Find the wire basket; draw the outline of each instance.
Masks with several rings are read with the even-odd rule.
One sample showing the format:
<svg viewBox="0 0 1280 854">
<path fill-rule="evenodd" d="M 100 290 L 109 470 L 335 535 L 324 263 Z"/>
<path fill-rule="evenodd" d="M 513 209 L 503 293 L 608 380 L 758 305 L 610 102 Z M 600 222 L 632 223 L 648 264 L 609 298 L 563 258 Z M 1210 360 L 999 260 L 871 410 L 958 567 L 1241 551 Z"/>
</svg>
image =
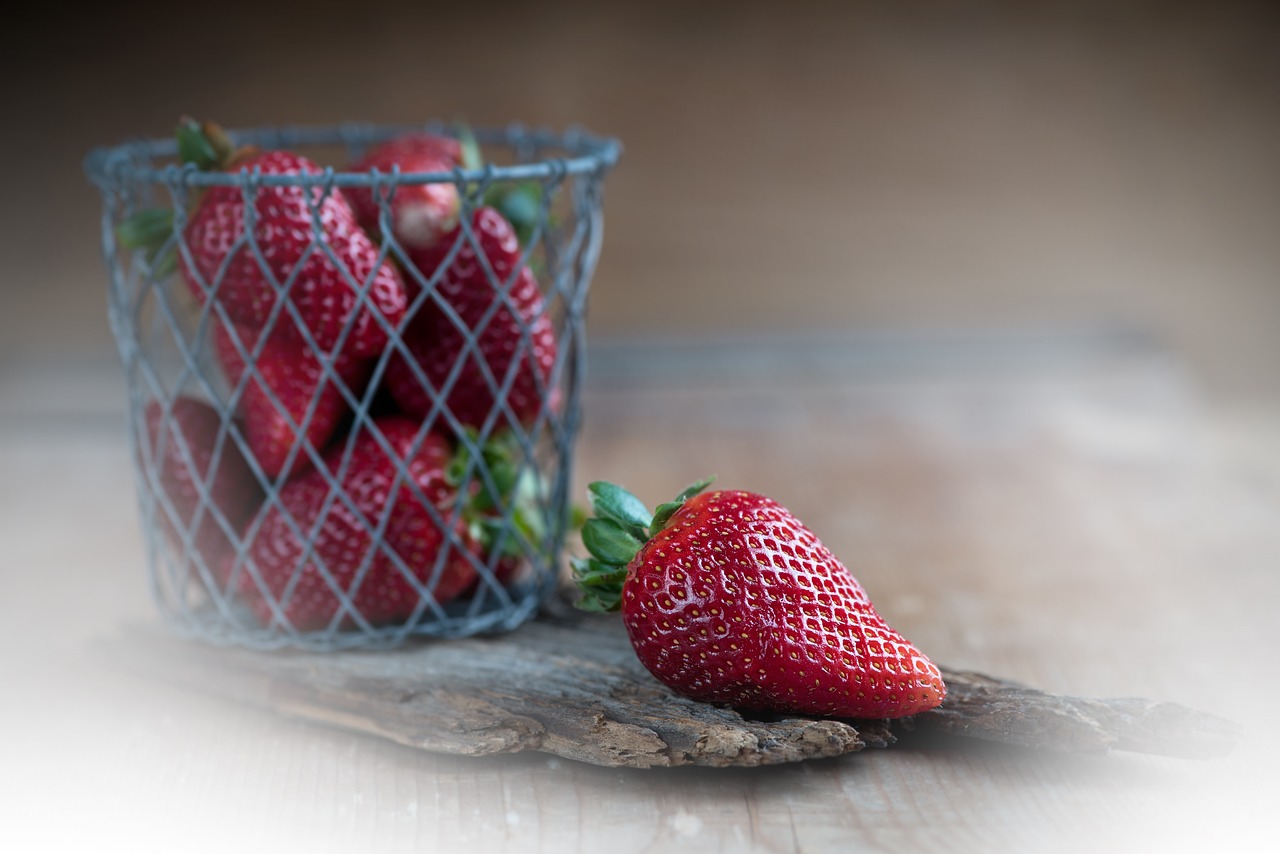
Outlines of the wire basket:
<svg viewBox="0 0 1280 854">
<path fill-rule="evenodd" d="M 362 158 L 389 141 L 416 134 L 457 141 L 444 124 L 398 127 L 349 124 L 330 128 L 270 128 L 226 133 L 233 144 L 305 156 L 314 169 L 274 172 L 253 158 L 237 168 L 207 169 L 182 161 L 176 140 L 147 140 L 90 152 L 84 168 L 103 196 L 102 242 L 109 279 L 108 313 L 126 376 L 137 491 L 153 595 L 164 615 L 183 632 L 219 644 L 327 649 L 397 645 L 415 636 L 454 637 L 511 630 L 532 616 L 556 583 L 563 541 L 571 525 L 570 468 L 579 425 L 586 297 L 602 239 L 601 182 L 620 154 L 618 143 L 575 130 L 563 133 L 514 127 L 473 132 L 486 165 L 414 171 L 362 165 Z M 457 207 L 426 255 L 406 237 L 401 200 L 434 193 Z M 151 232 L 147 247 L 125 236 L 145 227 Z"/>
</svg>

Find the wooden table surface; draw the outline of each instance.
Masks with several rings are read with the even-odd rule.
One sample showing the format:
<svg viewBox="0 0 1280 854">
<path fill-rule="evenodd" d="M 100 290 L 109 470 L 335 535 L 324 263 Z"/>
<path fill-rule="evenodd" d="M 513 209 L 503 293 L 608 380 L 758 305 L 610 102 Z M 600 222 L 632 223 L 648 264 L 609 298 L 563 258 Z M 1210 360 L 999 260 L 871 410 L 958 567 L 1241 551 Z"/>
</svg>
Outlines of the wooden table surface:
<svg viewBox="0 0 1280 854">
<path fill-rule="evenodd" d="M 0 775 L 0 850 L 189 851 L 850 851 L 1248 850 L 1267 847 L 1279 752 L 1273 728 L 1280 572 L 1280 412 L 1205 404 L 1167 355 L 1120 335 L 912 337 L 883 336 L 758 345 L 603 346 L 596 351 L 575 480 L 616 479 L 653 503 L 709 471 L 724 485 L 769 493 L 800 515 L 862 580 L 882 614 L 936 659 L 1068 694 L 1169 699 L 1234 719 L 1247 727 L 1240 749 L 1224 760 L 1194 761 L 1135 755 L 1057 756 L 1005 747 L 927 740 L 835 759 L 756 769 L 606 769 L 536 754 L 478 759 L 437 755 L 363 735 L 282 717 L 175 685 L 120 657 L 120 634 L 158 623 L 146 586 L 115 365 L 0 371 L 0 526 L 6 594 L 0 601 L 5 774 Z"/>
</svg>

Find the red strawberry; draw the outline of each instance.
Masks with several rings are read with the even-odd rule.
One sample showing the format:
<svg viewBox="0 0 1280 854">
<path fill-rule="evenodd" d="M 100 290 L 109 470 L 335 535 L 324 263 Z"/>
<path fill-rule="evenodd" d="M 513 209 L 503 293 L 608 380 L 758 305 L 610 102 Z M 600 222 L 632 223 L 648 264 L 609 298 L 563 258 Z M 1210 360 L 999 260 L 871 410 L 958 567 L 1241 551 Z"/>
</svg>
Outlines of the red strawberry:
<svg viewBox="0 0 1280 854">
<path fill-rule="evenodd" d="M 453 233 L 458 225 L 459 200 L 457 187 L 452 183 L 400 184 L 389 198 L 392 234 L 406 251 L 417 252 L 432 249 L 445 237 Z M 398 166 L 401 173 L 449 172 L 461 163 L 461 149 L 456 140 L 424 133 L 413 133 L 394 138 L 376 147 L 351 167 L 355 172 L 376 169 L 385 174 Z M 380 232 L 379 206 L 372 189 L 352 186 L 346 193 L 363 227 L 372 234 Z"/>
<path fill-rule="evenodd" d="M 459 226 L 430 248 L 407 253 L 416 268 L 427 281 L 436 274 L 438 268 L 456 245 L 457 249 L 448 271 L 450 278 L 455 282 L 484 291 L 492 291 L 493 287 L 486 267 L 490 269 L 498 281 L 505 283 L 510 277 L 520 259 L 521 249 L 517 235 L 510 223 L 495 207 L 482 206 L 475 209 L 471 217 L 472 234 L 470 238 Z M 410 277 L 411 302 L 418 289 Z"/>
<path fill-rule="evenodd" d="M 378 153 L 389 163 L 401 162 L 419 157 L 433 157 L 454 165 L 463 163 L 462 145 L 457 139 L 441 135 L 419 131 L 410 131 L 394 137 L 380 144 L 367 155 L 370 160 Z"/>
<path fill-rule="evenodd" d="M 459 359 L 464 360 L 446 398 L 448 407 L 463 426 L 481 427 L 499 400 L 506 402 L 511 414 L 499 413 L 497 424 L 533 422 L 547 396 L 555 406 L 554 391 L 548 388 L 558 349 L 554 328 L 534 276 L 526 266 L 515 272 L 519 259 L 519 245 L 509 224 L 495 209 L 484 207 L 476 210 L 472 225 L 476 240 L 483 252 L 483 261 L 469 239 L 464 241 L 433 292 L 406 326 L 403 337 L 406 348 L 429 382 L 432 392 L 417 379 L 410 364 L 397 352 L 387 367 L 387 386 L 398 404 L 408 413 L 422 417 L 431 409 L 433 397 L 449 380 Z M 515 279 L 502 297 L 498 288 L 506 289 L 514 271 Z M 475 347 L 467 346 L 470 336 L 475 337 Z M 430 276 L 432 271 L 423 266 L 423 275 Z"/>
<path fill-rule="evenodd" d="M 288 483 L 279 493 L 280 507 L 267 506 L 251 542 L 249 556 L 271 598 L 280 603 L 287 623 L 297 630 L 320 629 L 332 623 L 342 606 L 335 588 L 350 596 L 356 611 L 372 625 L 400 622 L 411 617 L 421 601 L 416 588 L 389 557 L 393 552 L 402 559 L 418 583 L 430 587 L 436 602 L 447 603 L 472 583 L 475 572 L 466 554 L 447 542 L 445 532 L 397 472 L 401 464 L 443 521 L 451 516 L 457 496 L 444 477 L 451 450 L 445 439 L 428 433 L 414 450 L 419 426 L 409 419 L 394 415 L 373 422 L 385 438 L 390 454 L 367 429 L 357 437 L 346 469 L 340 469 L 345 443 L 337 443 L 325 457 L 326 466 L 339 480 L 342 495 L 330 497 L 331 487 L 322 472 L 314 470 Z M 247 567 L 241 571 L 239 588 L 263 623 L 272 621 L 272 611 Z M 466 543 L 465 527 L 459 517 L 455 534 Z M 371 535 L 386 518 L 388 522 L 379 541 Z M 344 627 L 356 622 L 347 612 L 338 621 Z M 303 535 L 300 540 L 288 522 L 291 517 Z"/>
<path fill-rule="evenodd" d="M 359 358 L 375 355 L 387 344 L 388 336 L 377 315 L 393 327 L 401 323 L 406 305 L 406 294 L 399 273 L 391 263 L 379 261 L 379 247 L 361 230 L 351 206 L 338 188 L 305 190 L 299 186 L 262 186 L 253 191 L 253 241 L 245 240 L 245 192 L 238 186 L 213 186 L 200 195 L 183 233 L 191 257 L 182 256 L 182 271 L 197 299 L 217 298 L 238 324 L 262 328 L 276 304 L 277 294 L 272 284 L 288 287 L 288 298 L 322 351 L 331 352 L 348 325 L 352 327 L 343 345 L 342 352 Z M 226 171 L 259 171 L 266 176 L 319 174 L 322 170 L 308 159 L 287 151 L 269 151 L 234 160 Z M 279 315 L 278 325 L 297 336 L 301 333 L 285 307 Z M 314 239 L 313 222 L 317 220 L 322 240 Z M 367 303 L 360 299 L 359 290 L 368 286 Z"/>
<path fill-rule="evenodd" d="M 240 403 L 246 440 L 256 459 L 268 477 L 275 478 L 284 470 L 291 450 L 299 439 L 298 427 L 312 448 L 321 451 L 347 413 L 347 403 L 334 380 L 326 380 L 321 359 L 288 334 L 276 330 L 265 341 L 255 363 L 261 378 L 253 376 L 246 383 Z M 233 332 L 215 324 L 214 348 L 232 386 L 239 384 L 245 371 L 245 363 L 235 343 L 237 337 L 247 354 L 252 358 L 261 336 L 260 332 L 246 328 L 236 328 Z M 357 398 L 362 392 L 370 371 L 370 363 L 340 353 L 334 363 L 334 372 Z M 306 446 L 300 446 L 289 470 L 291 477 L 312 466 Z"/>
<path fill-rule="evenodd" d="M 807 527 L 777 503 L 759 494 L 737 491 L 701 492 L 707 482 L 695 485 L 651 516 L 638 499 L 611 483 L 590 485 L 597 517 L 584 525 L 583 540 L 594 557 L 573 562 L 577 581 L 587 594 L 579 605 L 591 611 L 620 609 L 637 657 L 656 678 L 690 698 L 758 711 L 863 718 L 891 718 L 916 714 L 941 704 L 946 692 L 938 667 L 880 618 L 857 580 Z"/>
<path fill-rule="evenodd" d="M 219 413 L 203 401 L 179 396 L 167 412 L 159 400 L 151 400 L 145 408 L 146 442 L 144 459 L 149 460 L 161 493 L 172 507 L 158 506 L 156 512 L 167 537 L 179 548 L 184 533 L 195 523 L 198 527 L 191 541 L 208 569 L 215 570 L 224 555 L 231 551 L 231 542 L 216 515 L 220 513 L 231 530 L 238 533 L 261 502 L 262 495 L 258 484 L 230 435 L 223 439 L 216 470 L 210 471 L 223 423 Z M 208 502 L 200 496 L 203 487 L 207 487 Z"/>
</svg>

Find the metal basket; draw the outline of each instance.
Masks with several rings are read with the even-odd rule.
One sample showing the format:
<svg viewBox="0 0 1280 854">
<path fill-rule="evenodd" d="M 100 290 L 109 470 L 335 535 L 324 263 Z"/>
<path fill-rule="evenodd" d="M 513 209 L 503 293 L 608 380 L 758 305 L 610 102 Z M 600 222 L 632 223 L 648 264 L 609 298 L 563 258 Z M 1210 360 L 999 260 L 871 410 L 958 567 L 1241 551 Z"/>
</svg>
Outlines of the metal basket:
<svg viewBox="0 0 1280 854">
<path fill-rule="evenodd" d="M 103 196 L 102 242 L 109 279 L 108 310 L 126 377 L 140 513 L 154 598 L 167 619 L 185 633 L 216 643 L 315 649 L 394 646 L 416 636 L 453 637 L 510 630 L 530 618 L 556 584 L 563 540 L 571 524 L 570 469 L 579 423 L 587 291 L 602 239 L 601 183 L 621 151 L 617 143 L 574 130 L 563 133 L 514 127 L 474 132 L 489 164 L 481 168 L 410 174 L 325 168 L 314 174 L 272 175 L 255 170 L 202 171 L 177 162 L 175 140 L 147 140 L 90 152 L 84 168 Z M 214 337 L 237 326 L 216 291 L 198 298 L 189 279 L 186 215 L 210 187 L 236 188 L 250 212 L 256 195 L 271 187 L 297 187 L 314 203 L 309 252 L 334 254 L 317 205 L 323 200 L 367 187 L 378 204 L 380 224 L 389 223 L 391 199 L 406 187 L 429 184 L 453 185 L 460 200 L 459 225 L 449 255 L 436 271 L 416 270 L 390 228 L 369 233 L 384 262 L 417 287 L 400 324 L 371 310 L 389 342 L 379 353 L 363 358 L 360 382 L 339 367 L 344 328 L 334 349 L 321 348 L 297 312 L 291 289 L 304 287 L 297 273 L 276 281 L 266 267 L 266 240 L 246 214 L 245 244 L 275 288 L 271 313 L 254 335 L 236 339 L 236 370 L 216 352 Z M 532 319 L 523 317 L 507 372 L 492 370 L 482 350 L 483 323 L 511 307 L 513 280 L 484 267 L 495 297 L 483 321 L 466 327 L 439 294 L 442 272 L 466 247 L 481 251 L 470 219 L 495 188 L 524 186 L 528 231 L 521 237 L 520 267 L 532 270 L 541 296 L 541 326 L 553 329 L 555 357 L 537 383 L 537 411 L 519 416 L 507 402 L 520 365 L 534 346 Z M 386 375 L 394 361 L 415 365 L 403 334 L 417 313 L 431 307 L 460 323 L 458 364 L 434 381 L 419 368 L 412 371 L 430 402 L 403 457 L 389 449 Z M 376 144 L 412 130 L 450 136 L 446 125 L 430 123 L 409 128 L 355 124 L 324 128 L 271 128 L 228 132 L 233 143 L 296 152 L 320 163 L 350 163 Z M 277 326 L 286 326 L 301 343 L 298 360 L 318 366 L 319 381 L 305 411 L 286 412 L 265 364 L 264 345 Z M 246 428 L 248 400 L 255 393 L 275 407 L 296 438 L 283 471 L 272 474 L 257 457 Z M 142 210 L 173 211 L 164 249 L 179 261 L 166 270 L 156 254 L 123 246 L 119 227 Z M 368 441 L 395 464 L 384 508 L 351 490 L 358 444 Z M 451 408 L 450 395 L 467 369 L 482 377 L 494 402 L 483 418 L 464 423 Z M 387 541 L 406 499 L 439 543 L 431 554 L 409 553 Z M 443 439 L 451 453 L 443 498 L 426 490 L 406 458 Z M 264 526 L 295 539 L 299 550 L 286 583 L 266 573 Z M 325 525 L 339 516 L 354 524 L 351 553 L 338 562 L 318 544 Z M 362 591 L 380 591 L 379 584 L 409 603 L 392 616 L 363 614 Z M 333 606 L 320 625 L 293 618 L 302 588 Z M 322 442 L 307 438 L 318 413 L 336 401 L 343 414 L 339 426 Z M 221 478 L 240 459 L 251 476 L 231 508 Z M 292 491 L 308 477 L 315 517 L 298 518 Z M 346 272 L 359 309 L 369 308 L 373 275 L 363 282 Z M 467 590 L 440 595 L 447 574 L 469 573 Z M 197 442 L 183 420 L 185 409 L 200 410 L 204 424 Z"/>
</svg>

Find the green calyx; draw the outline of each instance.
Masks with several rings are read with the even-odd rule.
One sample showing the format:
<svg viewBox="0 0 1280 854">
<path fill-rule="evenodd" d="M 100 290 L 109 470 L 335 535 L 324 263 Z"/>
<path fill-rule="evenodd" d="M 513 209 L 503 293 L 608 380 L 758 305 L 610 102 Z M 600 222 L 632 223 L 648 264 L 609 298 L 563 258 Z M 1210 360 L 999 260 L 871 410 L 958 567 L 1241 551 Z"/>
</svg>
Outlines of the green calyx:
<svg viewBox="0 0 1280 854">
<path fill-rule="evenodd" d="M 201 171 L 211 171 L 222 167 L 230 160 L 235 148 L 219 126 L 210 122 L 202 124 L 189 117 L 184 117 L 179 121 L 176 131 L 176 137 L 179 160 L 184 164 L 193 165 Z"/>
<path fill-rule="evenodd" d="M 546 481 L 533 464 L 524 460 L 520 445 L 509 432 L 499 433 L 481 444 L 477 432 L 468 428 L 469 442 L 460 442 L 444 471 L 446 482 L 457 488 L 468 482 L 475 485 L 462 509 L 463 519 L 470 533 L 488 554 L 498 552 L 505 557 L 521 558 L 526 555 L 526 548 L 541 549 L 546 546 L 548 530 L 543 510 L 548 501 Z M 487 479 L 481 475 L 480 466 L 488 471 Z M 479 460 L 475 459 L 473 448 L 479 449 Z"/>
<path fill-rule="evenodd" d="M 484 204 L 497 209 L 511 225 L 521 246 L 527 246 L 532 238 L 536 229 L 543 204 L 543 188 L 541 184 L 532 181 L 510 184 L 496 184 L 489 187 L 484 194 Z"/>
<path fill-rule="evenodd" d="M 511 225 L 521 246 L 527 246 L 534 235 L 544 203 L 544 186 L 534 180 L 511 183 L 494 183 L 486 187 L 480 200 L 482 204 L 496 209 Z M 454 122 L 454 132 L 459 142 L 463 168 L 472 171 L 478 171 L 484 168 L 486 162 L 480 144 L 468 124 L 462 120 Z"/>
<path fill-rule="evenodd" d="M 174 212 L 167 209 L 145 209 L 126 218 L 116 227 L 116 236 L 119 243 L 125 249 L 142 251 L 148 271 L 153 279 L 160 280 L 169 276 L 176 268 L 177 256 L 172 239 L 174 224 Z"/>
<path fill-rule="evenodd" d="M 131 215 L 116 227 L 116 237 L 123 248 L 143 252 L 149 274 L 155 280 L 165 279 L 176 270 L 177 254 L 173 240 L 174 212 L 168 209 L 146 209 Z M 175 133 L 179 160 L 186 165 L 192 165 L 201 171 L 211 171 L 225 167 L 235 155 L 236 149 L 230 138 L 222 128 L 213 122 L 200 123 L 188 116 L 179 120 Z"/>
<path fill-rule="evenodd" d="M 601 481 L 591 483 L 588 488 L 595 516 L 586 520 L 581 531 L 583 543 L 590 556 L 571 560 L 574 580 L 583 593 L 576 605 L 582 610 L 600 612 L 619 610 L 628 567 L 644 544 L 664 528 L 674 513 L 691 498 L 704 490 L 715 478 L 706 478 L 685 489 L 672 501 L 659 505 L 652 513 L 639 498 L 617 485 Z"/>
</svg>

